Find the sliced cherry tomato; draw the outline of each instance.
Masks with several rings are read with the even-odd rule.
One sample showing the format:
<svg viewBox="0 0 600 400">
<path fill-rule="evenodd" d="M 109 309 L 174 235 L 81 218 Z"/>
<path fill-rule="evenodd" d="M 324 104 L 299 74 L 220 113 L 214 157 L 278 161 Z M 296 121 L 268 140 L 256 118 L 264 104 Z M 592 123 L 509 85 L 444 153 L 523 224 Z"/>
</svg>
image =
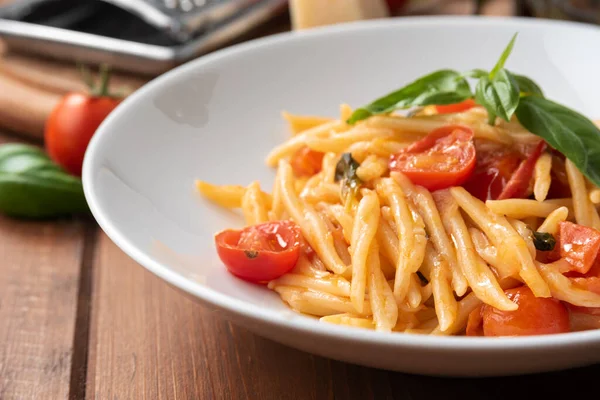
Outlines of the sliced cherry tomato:
<svg viewBox="0 0 600 400">
<path fill-rule="evenodd" d="M 551 298 L 544 298 L 536 297 L 528 287 L 522 286 L 517 288 L 506 290 L 506 296 L 518 305 L 518 309 L 514 311 L 502 311 L 488 305 L 483 305 L 481 310 L 476 310 L 472 313 L 481 312 L 482 331 L 484 336 L 523 336 L 562 333 L 570 331 L 569 313 L 566 307 L 558 300 Z M 476 325 L 479 317 L 470 315 L 469 319 L 472 323 L 467 333 L 477 334 L 481 332 Z"/>
<path fill-rule="evenodd" d="M 436 129 L 424 138 L 390 157 L 390 169 L 404 173 L 414 184 L 420 185 L 432 191 L 460 185 L 466 181 L 472 173 L 475 166 L 476 154 L 473 142 L 473 132 L 470 128 L 460 125 L 450 125 Z"/>
<path fill-rule="evenodd" d="M 499 148 L 491 148 L 478 145 L 476 148 L 477 158 L 475 170 L 470 179 L 462 186 L 474 196 L 483 201 L 497 199 L 504 189 L 506 185 L 521 162 L 522 158 L 520 154 L 516 151 L 507 149 L 503 147 Z"/>
<path fill-rule="evenodd" d="M 456 113 L 463 112 L 477 106 L 477 105 L 474 99 L 468 99 L 459 103 L 444 105 L 435 105 L 436 110 L 439 114 Z"/>
<path fill-rule="evenodd" d="M 321 171 L 324 153 L 313 150 L 306 146 L 304 146 L 297 151 L 292 157 L 290 163 L 295 175 L 299 177 L 310 177 Z"/>
<path fill-rule="evenodd" d="M 540 141 L 540 142 L 526 160 L 523 160 L 508 182 L 498 197 L 498 200 L 514 198 L 521 198 L 525 197 L 529 188 L 536 164 L 546 147 L 545 141 Z"/>
<path fill-rule="evenodd" d="M 242 279 L 256 283 L 269 281 L 278 278 L 291 270 L 296 264 L 300 255 L 302 243 L 302 238 L 299 227 L 293 221 L 278 221 L 264 223 L 248 227 L 241 230 L 226 230 L 219 233 L 214 237 L 219 257 L 231 273 Z"/>
</svg>

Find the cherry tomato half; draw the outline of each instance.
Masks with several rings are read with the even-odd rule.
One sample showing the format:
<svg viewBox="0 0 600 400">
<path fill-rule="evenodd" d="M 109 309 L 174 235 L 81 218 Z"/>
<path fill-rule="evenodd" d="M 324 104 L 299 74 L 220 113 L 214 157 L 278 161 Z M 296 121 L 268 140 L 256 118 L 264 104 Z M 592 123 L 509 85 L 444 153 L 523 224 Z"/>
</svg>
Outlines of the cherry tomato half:
<svg viewBox="0 0 600 400">
<path fill-rule="evenodd" d="M 468 99 L 459 103 L 444 105 L 435 105 L 436 110 L 439 114 L 456 113 L 463 112 L 477 106 L 477 105 L 474 99 Z"/>
<path fill-rule="evenodd" d="M 77 176 L 81 175 L 83 160 L 89 142 L 98 127 L 102 122 L 117 106 L 122 100 L 110 97 L 97 97 L 82 93 L 71 93 L 64 96 L 51 113 L 45 124 L 45 143 L 46 149 L 51 159 L 61 166 L 70 173 Z"/>
<path fill-rule="evenodd" d="M 480 317 L 469 315 L 469 321 L 472 325 L 467 327 L 467 334 L 475 335 L 482 332 L 484 336 L 522 336 L 564 333 L 570 331 L 569 314 L 566 307 L 558 300 L 551 298 L 544 298 L 536 297 L 528 287 L 523 286 L 505 291 L 507 297 L 518 305 L 518 309 L 514 311 L 502 311 L 488 305 L 484 305 L 480 308 L 473 311 L 473 313 L 480 312 Z M 477 326 L 478 322 L 482 324 L 482 330 Z"/>
<path fill-rule="evenodd" d="M 291 159 L 290 164 L 296 177 L 309 177 L 314 175 L 321 171 L 324 153 L 313 150 L 306 146 L 304 146 L 294 153 Z"/>
<path fill-rule="evenodd" d="M 414 184 L 420 185 L 432 191 L 460 185 L 468 179 L 474 170 L 476 159 L 476 153 L 473 141 L 473 132 L 470 128 L 460 125 L 450 125 L 436 129 L 424 138 L 399 152 L 391 156 L 389 165 L 391 170 L 403 172 Z"/>
<path fill-rule="evenodd" d="M 232 274 L 242 279 L 256 283 L 265 282 L 278 278 L 291 270 L 296 264 L 300 255 L 302 239 L 299 227 L 293 221 L 277 221 L 264 223 L 247 227 L 241 230 L 226 230 L 219 233 L 215 236 L 217 252 L 221 260 Z"/>
</svg>

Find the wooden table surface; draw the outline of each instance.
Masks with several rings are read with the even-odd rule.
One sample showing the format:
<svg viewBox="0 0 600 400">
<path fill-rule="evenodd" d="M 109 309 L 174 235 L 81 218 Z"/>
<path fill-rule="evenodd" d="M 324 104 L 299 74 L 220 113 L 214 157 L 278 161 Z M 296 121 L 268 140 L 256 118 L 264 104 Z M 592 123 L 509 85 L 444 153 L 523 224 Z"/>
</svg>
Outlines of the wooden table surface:
<svg viewBox="0 0 600 400">
<path fill-rule="evenodd" d="M 594 378 L 600 375 L 600 365 L 555 373 L 506 378 L 470 379 L 453 379 L 417 376 L 367 368 L 310 355 L 259 337 L 222 319 L 219 312 L 200 305 L 169 286 L 130 259 L 108 239 L 91 218 L 41 222 L 16 220 L 0 217 L 0 400 L 13 399 L 283 399 L 503 399 L 511 398 L 550 399 L 595 384 Z M 23 136 L 11 134 L 0 129 L 0 143 L 23 140 Z M 507 5 L 496 1 L 495 13 Z M 11 87 L 0 84 L 0 95 Z"/>
</svg>

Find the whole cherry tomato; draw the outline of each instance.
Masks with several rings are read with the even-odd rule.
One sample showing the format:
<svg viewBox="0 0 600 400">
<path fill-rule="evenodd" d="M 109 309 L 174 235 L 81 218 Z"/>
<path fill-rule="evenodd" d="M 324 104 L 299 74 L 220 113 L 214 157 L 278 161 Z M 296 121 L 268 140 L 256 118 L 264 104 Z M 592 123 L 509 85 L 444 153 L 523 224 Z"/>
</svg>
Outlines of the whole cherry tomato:
<svg viewBox="0 0 600 400">
<path fill-rule="evenodd" d="M 107 68 L 102 68 L 101 85 L 96 88 L 87 80 L 91 87 L 89 93 L 67 93 L 54 108 L 46 122 L 44 135 L 46 151 L 52 159 L 70 173 L 76 176 L 81 176 L 84 155 L 90 140 L 98 127 L 109 114 L 118 106 L 122 99 L 108 93 L 109 72 Z"/>
</svg>

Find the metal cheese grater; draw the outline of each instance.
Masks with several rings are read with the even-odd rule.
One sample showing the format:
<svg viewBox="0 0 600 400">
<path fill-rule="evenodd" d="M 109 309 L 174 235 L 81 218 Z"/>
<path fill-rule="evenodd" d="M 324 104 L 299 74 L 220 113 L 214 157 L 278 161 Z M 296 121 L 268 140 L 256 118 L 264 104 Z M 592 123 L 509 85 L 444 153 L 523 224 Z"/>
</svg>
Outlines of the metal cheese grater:
<svg viewBox="0 0 600 400">
<path fill-rule="evenodd" d="M 197 35 L 212 25 L 219 23 L 234 16 L 261 0 L 102 0 L 129 11 L 138 16 L 150 24 L 166 32 L 175 40 L 179 42 L 184 42 Z"/>
<path fill-rule="evenodd" d="M 19 0 L 0 7 L 0 37 L 11 50 L 46 56 L 57 59 L 91 64 L 108 63 L 115 68 L 139 73 L 156 75 L 234 40 L 250 30 L 287 10 L 288 0 Z"/>
</svg>

